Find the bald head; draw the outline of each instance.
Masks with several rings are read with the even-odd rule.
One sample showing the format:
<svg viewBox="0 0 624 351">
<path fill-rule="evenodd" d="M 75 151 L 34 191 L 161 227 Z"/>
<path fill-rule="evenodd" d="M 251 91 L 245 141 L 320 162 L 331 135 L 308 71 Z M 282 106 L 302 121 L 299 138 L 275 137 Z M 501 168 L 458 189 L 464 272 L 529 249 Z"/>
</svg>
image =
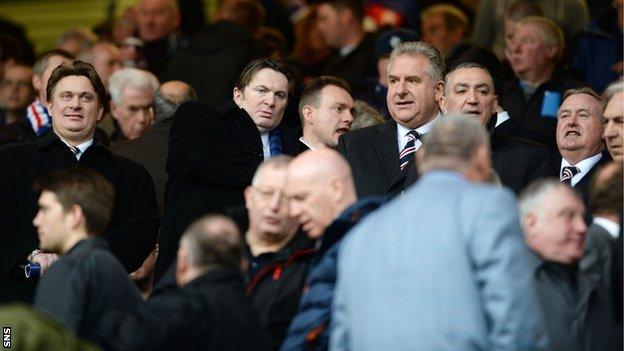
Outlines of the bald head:
<svg viewBox="0 0 624 351">
<path fill-rule="evenodd" d="M 305 232 L 312 238 L 318 238 L 322 236 L 325 230 L 340 213 L 350 205 L 354 203 L 357 199 L 351 168 L 343 157 L 337 151 L 326 149 L 325 150 L 307 151 L 295 158 L 287 168 L 286 189 L 286 194 L 290 201 L 290 214 L 297 219 Z"/>
<path fill-rule="evenodd" d="M 187 101 L 197 101 L 197 95 L 194 89 L 186 83 L 181 81 L 169 81 L 162 84 L 157 90 L 154 96 L 154 114 L 156 121 L 162 121 L 171 118 L 178 106 Z"/>
<path fill-rule="evenodd" d="M 224 267 L 240 271 L 242 259 L 242 240 L 238 228 L 230 218 L 220 215 L 206 215 L 192 223 L 181 237 L 176 268 L 176 278 L 179 285 L 183 285 L 193 280 L 211 267 Z"/>
</svg>

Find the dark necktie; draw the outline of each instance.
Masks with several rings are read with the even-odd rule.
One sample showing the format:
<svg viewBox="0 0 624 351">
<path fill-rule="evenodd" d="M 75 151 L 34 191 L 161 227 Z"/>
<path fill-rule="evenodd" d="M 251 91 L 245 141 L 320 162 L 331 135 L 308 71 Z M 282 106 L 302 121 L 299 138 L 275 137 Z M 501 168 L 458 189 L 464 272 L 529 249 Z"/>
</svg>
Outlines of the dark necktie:
<svg viewBox="0 0 624 351">
<path fill-rule="evenodd" d="M 284 154 L 283 153 L 281 142 L 281 135 L 280 130 L 276 128 L 269 133 L 269 142 L 270 156 L 272 157 L 276 156 Z"/>
<path fill-rule="evenodd" d="M 80 155 L 81 151 L 78 147 L 73 146 L 69 146 L 69 148 L 74 155 L 75 155 L 76 159 L 78 159 L 78 155 Z"/>
<path fill-rule="evenodd" d="M 408 132 L 407 136 L 408 140 L 405 146 L 399 155 L 400 170 L 403 170 L 410 162 L 413 158 L 416 150 L 415 145 L 415 141 L 420 138 L 420 134 L 414 130 Z"/>
<path fill-rule="evenodd" d="M 577 167 L 573 166 L 567 166 L 562 169 L 561 174 L 560 180 L 561 182 L 569 185 L 571 184 L 571 180 L 574 176 L 580 172 L 580 171 Z"/>
</svg>

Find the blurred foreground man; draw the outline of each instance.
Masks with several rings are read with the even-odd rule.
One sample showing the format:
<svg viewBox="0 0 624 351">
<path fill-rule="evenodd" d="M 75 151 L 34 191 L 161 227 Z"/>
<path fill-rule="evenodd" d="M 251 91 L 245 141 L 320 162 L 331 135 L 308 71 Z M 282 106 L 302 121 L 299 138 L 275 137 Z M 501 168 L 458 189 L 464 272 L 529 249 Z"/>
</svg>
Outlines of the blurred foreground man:
<svg viewBox="0 0 624 351">
<path fill-rule="evenodd" d="M 418 182 L 403 195 L 362 221 L 345 239 L 338 260 L 337 283 L 332 314 L 331 350 L 387 350 L 404 349 L 445 350 L 543 350 L 547 343 L 532 282 L 532 266 L 523 243 L 514 196 L 510 191 L 480 184 L 490 177 L 489 137 L 479 122 L 464 117 L 446 116 L 425 137 L 423 158 L 417 162 L 422 175 Z"/>
<path fill-rule="evenodd" d="M 534 272 L 533 277 L 544 314 L 552 351 L 622 350 L 621 340 L 617 342 L 614 309 L 609 293 L 597 275 L 586 274 L 578 269 L 578 264 L 583 256 L 587 228 L 584 218 L 585 209 L 581 197 L 567 185 L 553 179 L 537 181 L 525 189 L 520 198 L 520 208 L 526 243 L 543 261 Z"/>
</svg>

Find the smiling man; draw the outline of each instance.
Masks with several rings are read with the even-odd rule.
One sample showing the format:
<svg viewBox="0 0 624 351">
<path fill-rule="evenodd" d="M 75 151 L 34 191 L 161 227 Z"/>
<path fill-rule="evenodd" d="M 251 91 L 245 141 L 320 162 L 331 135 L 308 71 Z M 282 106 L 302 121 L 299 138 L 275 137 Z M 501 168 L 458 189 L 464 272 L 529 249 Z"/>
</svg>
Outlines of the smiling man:
<svg viewBox="0 0 624 351">
<path fill-rule="evenodd" d="M 557 120 L 556 139 L 561 158 L 559 170 L 560 181 L 568 184 L 582 193 L 584 202 L 587 206 L 589 200 L 589 184 L 595 170 L 601 165 L 611 160 L 609 155 L 604 152 L 605 146 L 602 137 L 602 130 L 601 119 L 604 108 L 604 103 L 599 95 L 589 88 L 581 88 L 566 91 L 563 102 L 557 114 Z"/>
<path fill-rule="evenodd" d="M 541 145 L 510 136 L 495 129 L 496 119 L 496 110 L 498 103 L 498 98 L 496 94 L 492 77 L 486 68 L 478 64 L 470 62 L 466 62 L 456 65 L 446 76 L 445 83 L 444 96 L 440 104 L 443 113 L 462 114 L 476 119 L 486 127 L 490 136 L 492 166 L 501 180 L 502 184 L 518 193 L 529 183 L 541 177 L 553 176 L 553 165 L 547 148 Z"/>
<path fill-rule="evenodd" d="M 351 130 L 351 125 L 354 120 L 353 112 L 354 104 L 350 88 L 346 82 L 341 79 L 330 76 L 322 76 L 314 80 L 306 86 L 300 98 L 299 111 L 303 128 L 303 136 L 299 139 L 304 150 L 310 149 L 335 148 L 338 143 L 338 137 Z"/>
<path fill-rule="evenodd" d="M 0 238 L 4 243 L 0 248 L 0 280 L 3 287 L 0 292 L 0 300 L 14 300 L 31 301 L 36 281 L 25 279 L 22 268 L 28 261 L 40 263 L 44 271 L 51 262 L 50 254 L 41 252 L 35 229 L 31 222 L 37 211 L 37 195 L 33 190 L 34 181 L 43 174 L 59 169 L 71 168 L 77 165 L 92 169 L 103 175 L 112 185 L 118 195 L 115 200 L 112 218 L 103 235 L 108 242 L 112 253 L 118 258 L 129 273 L 139 268 L 154 246 L 158 229 L 159 219 L 153 183 L 144 167 L 123 157 L 115 155 L 94 138 L 95 127 L 103 112 L 105 97 L 105 88 L 92 65 L 79 61 L 68 64 L 63 64 L 53 70 L 46 89 L 47 107 L 52 117 L 53 132 L 32 143 L 3 149 L 0 155 Z"/>
<path fill-rule="evenodd" d="M 337 148 L 347 159 L 352 169 L 357 192 L 359 197 L 374 195 L 398 194 L 416 179 L 417 174 L 414 164 L 414 154 L 422 144 L 420 138 L 432 128 L 440 114 L 438 103 L 443 94 L 444 64 L 440 52 L 429 44 L 422 42 L 406 42 L 397 46 L 391 54 L 388 66 L 388 83 L 387 104 L 391 119 L 381 124 L 357 130 L 340 137 Z"/>
<path fill-rule="evenodd" d="M 276 155 L 298 153 L 298 131 L 279 126 L 295 85 L 290 72 L 283 62 L 271 59 L 258 59 L 249 63 L 241 73 L 233 90 L 233 100 L 219 110 L 197 102 L 186 102 L 179 107 L 174 115 L 170 133 L 169 153 L 166 166 L 169 177 L 165 196 L 167 200 L 160 240 L 160 247 L 155 280 L 174 262 L 180 235 L 192 221 L 209 212 L 223 212 L 226 208 L 244 206 L 243 191 L 250 184 L 254 173 L 262 161 Z"/>
</svg>

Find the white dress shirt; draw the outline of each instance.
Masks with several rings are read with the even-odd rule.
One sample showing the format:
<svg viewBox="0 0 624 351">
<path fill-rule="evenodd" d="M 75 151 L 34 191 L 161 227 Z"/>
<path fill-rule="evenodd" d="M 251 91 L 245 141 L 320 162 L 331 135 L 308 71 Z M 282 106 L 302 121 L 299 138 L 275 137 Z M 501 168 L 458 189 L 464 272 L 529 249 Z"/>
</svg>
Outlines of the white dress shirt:
<svg viewBox="0 0 624 351">
<path fill-rule="evenodd" d="M 582 178 L 595 166 L 595 164 L 599 162 L 602 157 L 602 153 L 599 153 L 591 157 L 585 159 L 579 162 L 575 165 L 580 171 L 575 176 L 571 178 L 571 182 L 570 183 L 572 187 L 579 183 Z M 573 166 L 564 158 L 562 158 L 559 175 L 560 177 L 563 168 L 569 166 Z"/>
</svg>

